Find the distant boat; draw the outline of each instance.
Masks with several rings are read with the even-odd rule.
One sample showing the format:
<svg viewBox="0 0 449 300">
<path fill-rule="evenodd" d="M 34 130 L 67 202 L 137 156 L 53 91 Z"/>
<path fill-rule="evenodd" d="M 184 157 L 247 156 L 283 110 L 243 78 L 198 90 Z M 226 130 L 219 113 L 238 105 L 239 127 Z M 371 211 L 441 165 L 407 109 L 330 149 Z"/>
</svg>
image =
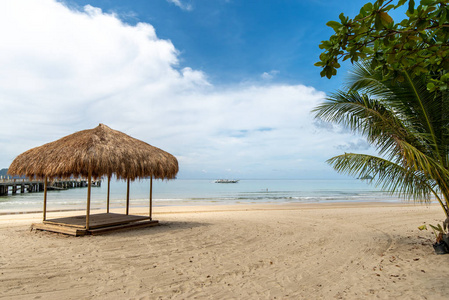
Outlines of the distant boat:
<svg viewBox="0 0 449 300">
<path fill-rule="evenodd" d="M 215 180 L 215 183 L 238 183 L 239 181 L 240 180 L 235 180 L 223 179 L 222 179 Z"/>
</svg>

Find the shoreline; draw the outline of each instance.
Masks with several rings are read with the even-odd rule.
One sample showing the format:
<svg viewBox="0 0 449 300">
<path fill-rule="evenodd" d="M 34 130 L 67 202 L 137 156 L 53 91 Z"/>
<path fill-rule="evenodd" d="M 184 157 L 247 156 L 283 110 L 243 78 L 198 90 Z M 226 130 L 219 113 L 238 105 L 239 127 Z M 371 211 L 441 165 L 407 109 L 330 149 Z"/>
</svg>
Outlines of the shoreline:
<svg viewBox="0 0 449 300">
<path fill-rule="evenodd" d="M 262 202 L 240 202 L 212 201 L 197 202 L 191 201 L 178 201 L 168 202 L 171 204 L 153 204 L 153 209 L 168 207 L 206 207 L 235 206 L 251 206 L 270 205 L 274 206 L 285 205 L 298 206 L 305 205 L 316 205 L 318 206 L 351 204 L 358 205 L 364 204 L 373 205 L 380 204 L 378 205 L 389 204 L 423 206 L 439 204 L 435 201 L 430 202 L 432 203 L 417 203 L 404 201 L 381 199 L 374 201 L 370 200 L 362 201 L 353 200 L 341 201 L 326 201 L 294 202 L 276 202 L 272 201 Z M 43 210 L 35 210 L 28 210 L 20 211 L 12 210 L 10 211 L 6 210 L 0 211 L 0 216 L 10 215 L 33 214 L 43 213 Z M 81 212 L 87 210 L 84 208 L 61 208 L 64 206 L 60 206 L 60 208 L 52 209 L 47 209 L 47 213 L 64 212 Z M 144 210 L 149 207 L 144 205 L 133 206 L 131 204 L 130 209 L 139 210 Z M 95 211 L 106 210 L 106 207 L 91 207 L 91 211 Z M 114 206 L 114 207 L 110 207 L 111 211 L 118 211 L 125 208 Z"/>
<path fill-rule="evenodd" d="M 449 272 L 448 255 L 435 255 L 432 246 L 434 239 L 432 231 L 418 231 L 418 225 L 442 223 L 445 215 L 437 204 L 421 205 L 399 203 L 335 203 L 238 205 L 154 207 L 154 218 L 160 221 L 160 226 L 116 232 L 97 236 L 72 237 L 60 234 L 29 230 L 31 222 L 41 222 L 42 214 L 0 215 L 0 265 L 2 269 L 0 276 L 0 289 L 5 299 L 29 299 L 41 297 L 47 299 L 79 298 L 96 299 L 220 299 L 224 298 L 241 299 L 430 299 L 445 298 L 449 290 L 442 275 Z M 81 212 L 51 212 L 50 217 L 60 217 Z M 130 214 L 147 214 L 147 209 L 131 208 Z"/>
<path fill-rule="evenodd" d="M 163 182 L 155 181 L 153 200 L 154 206 L 170 206 L 239 204 L 282 203 L 311 203 L 351 201 L 358 202 L 374 201 L 391 202 L 402 202 L 396 195 L 390 196 L 376 188 L 358 180 L 243 180 L 237 184 L 229 185 L 217 184 L 207 180 L 178 180 Z M 10 195 L 6 197 L 0 197 L 0 213 L 16 213 L 24 211 L 41 211 L 43 206 L 43 194 L 39 192 Z M 53 191 L 48 193 L 47 204 L 47 210 L 70 210 L 75 209 L 83 210 L 86 206 L 87 191 L 83 189 L 71 189 L 66 191 Z M 144 207 L 148 206 L 149 182 L 142 181 L 131 184 L 130 189 L 130 198 L 131 206 L 140 206 Z M 111 185 L 111 207 L 119 208 L 126 204 L 126 182 L 118 182 Z M 92 190 L 91 201 L 91 208 L 106 208 L 107 188 L 103 186 Z"/>
</svg>

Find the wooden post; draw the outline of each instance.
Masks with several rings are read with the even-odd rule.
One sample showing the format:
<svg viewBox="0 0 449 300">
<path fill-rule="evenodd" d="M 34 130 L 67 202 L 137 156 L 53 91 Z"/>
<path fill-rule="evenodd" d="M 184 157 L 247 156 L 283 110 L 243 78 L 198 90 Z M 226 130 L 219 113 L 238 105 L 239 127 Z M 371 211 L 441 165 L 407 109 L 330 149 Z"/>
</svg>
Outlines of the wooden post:
<svg viewBox="0 0 449 300">
<path fill-rule="evenodd" d="M 89 230 L 89 225 L 90 209 L 91 191 L 91 190 L 92 172 L 89 169 L 88 178 L 88 189 L 87 200 L 86 217 L 86 230 Z"/>
<path fill-rule="evenodd" d="M 150 178 L 150 195 L 149 202 L 150 200 L 149 205 L 149 215 L 151 221 L 152 219 L 152 184 L 153 186 L 152 179 L 152 175 Z"/>
<path fill-rule="evenodd" d="M 108 182 L 107 197 L 107 213 L 109 213 L 110 199 L 110 187 L 111 175 L 108 175 Z"/>
<path fill-rule="evenodd" d="M 46 219 L 46 214 L 47 198 L 47 176 L 45 176 L 44 183 L 44 198 L 43 215 L 43 221 L 47 220 Z"/>
<path fill-rule="evenodd" d="M 129 215 L 129 198 L 130 184 L 130 180 L 128 177 L 127 182 L 127 192 L 126 207 L 126 215 Z"/>
</svg>

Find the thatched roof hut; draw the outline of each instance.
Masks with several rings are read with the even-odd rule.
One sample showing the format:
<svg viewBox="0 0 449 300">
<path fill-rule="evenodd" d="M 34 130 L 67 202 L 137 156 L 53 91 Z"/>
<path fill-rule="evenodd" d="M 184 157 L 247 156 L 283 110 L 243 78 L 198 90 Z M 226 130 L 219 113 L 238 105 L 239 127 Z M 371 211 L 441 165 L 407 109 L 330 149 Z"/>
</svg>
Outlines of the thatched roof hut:
<svg viewBox="0 0 449 300">
<path fill-rule="evenodd" d="M 108 193 L 107 216 L 96 216 L 99 224 L 103 220 L 107 220 L 105 225 L 111 225 L 111 215 L 109 215 L 109 187 L 110 179 L 113 174 L 120 179 L 126 179 L 128 184 L 125 220 L 123 215 L 119 216 L 124 223 L 143 219 L 129 216 L 129 182 L 138 178 L 145 178 L 150 177 L 150 200 L 149 213 L 150 225 L 158 222 L 152 220 L 152 179 L 174 179 L 178 171 L 178 162 L 174 156 L 156 147 L 150 145 L 140 140 L 131 137 L 121 132 L 114 130 L 103 124 L 99 124 L 96 128 L 80 131 L 41 146 L 29 150 L 21 154 L 13 161 L 8 170 L 9 175 L 19 175 L 34 178 L 45 179 L 43 219 L 45 226 L 46 220 L 47 180 L 55 178 L 83 177 L 88 179 L 87 207 L 85 221 L 85 231 L 89 232 L 90 199 L 92 178 L 97 178 L 108 175 Z M 63 222 L 73 222 L 74 218 Z M 117 217 L 115 221 L 117 225 Z"/>
<path fill-rule="evenodd" d="M 94 178 L 114 174 L 119 178 L 135 180 L 137 178 L 153 177 L 159 179 L 174 179 L 178 171 L 178 162 L 174 156 L 156 147 L 150 145 L 142 141 L 129 136 L 119 131 L 114 130 L 103 124 L 99 124 L 96 128 L 80 131 L 41 146 L 29 150 L 19 155 L 12 163 L 9 168 L 8 173 L 12 175 L 24 175 L 28 177 L 49 178 L 79 176 L 88 178 L 89 174 Z"/>
</svg>

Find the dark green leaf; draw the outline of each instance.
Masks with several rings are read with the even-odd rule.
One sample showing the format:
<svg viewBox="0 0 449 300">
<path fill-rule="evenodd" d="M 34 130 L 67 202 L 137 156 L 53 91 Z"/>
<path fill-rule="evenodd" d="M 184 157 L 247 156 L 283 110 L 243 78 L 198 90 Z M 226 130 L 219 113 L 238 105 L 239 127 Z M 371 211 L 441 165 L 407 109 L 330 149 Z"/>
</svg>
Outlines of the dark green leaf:
<svg viewBox="0 0 449 300">
<path fill-rule="evenodd" d="M 376 14 L 375 18 L 375 22 L 374 25 L 376 26 L 374 26 L 376 30 L 381 30 L 383 27 L 382 21 L 380 15 L 381 14 Z"/>
<path fill-rule="evenodd" d="M 393 19 L 387 14 L 389 13 L 384 12 L 380 12 L 379 14 L 381 21 L 384 26 L 386 26 L 392 23 L 393 23 Z"/>
<path fill-rule="evenodd" d="M 336 31 L 343 26 L 338 22 L 334 21 L 330 21 L 326 23 L 326 25 L 334 29 L 334 31 Z"/>
<path fill-rule="evenodd" d="M 326 73 L 327 72 L 323 69 L 320 73 L 321 78 L 322 77 L 325 77 Z"/>
<path fill-rule="evenodd" d="M 333 70 L 334 69 L 330 67 L 326 67 L 325 72 L 326 77 L 329 79 L 332 77 Z"/>
<path fill-rule="evenodd" d="M 441 26 L 447 22 L 447 14 L 448 14 L 447 10 L 443 10 L 441 13 L 439 23 L 440 27 Z"/>
<path fill-rule="evenodd" d="M 396 6 L 395 8 L 402 6 L 404 4 L 406 4 L 404 3 L 408 0 L 400 0 Z"/>
<path fill-rule="evenodd" d="M 363 6 L 363 9 L 367 12 L 371 12 L 373 8 L 373 7 L 372 3 L 369 2 L 367 3 Z"/>
<path fill-rule="evenodd" d="M 421 5 L 426 5 L 426 6 L 434 4 L 435 1 L 433 0 L 421 0 L 421 4 L 420 2 Z"/>
<path fill-rule="evenodd" d="M 414 13 L 414 8 L 415 4 L 414 0 L 409 0 L 408 12 L 412 14 Z"/>
</svg>

